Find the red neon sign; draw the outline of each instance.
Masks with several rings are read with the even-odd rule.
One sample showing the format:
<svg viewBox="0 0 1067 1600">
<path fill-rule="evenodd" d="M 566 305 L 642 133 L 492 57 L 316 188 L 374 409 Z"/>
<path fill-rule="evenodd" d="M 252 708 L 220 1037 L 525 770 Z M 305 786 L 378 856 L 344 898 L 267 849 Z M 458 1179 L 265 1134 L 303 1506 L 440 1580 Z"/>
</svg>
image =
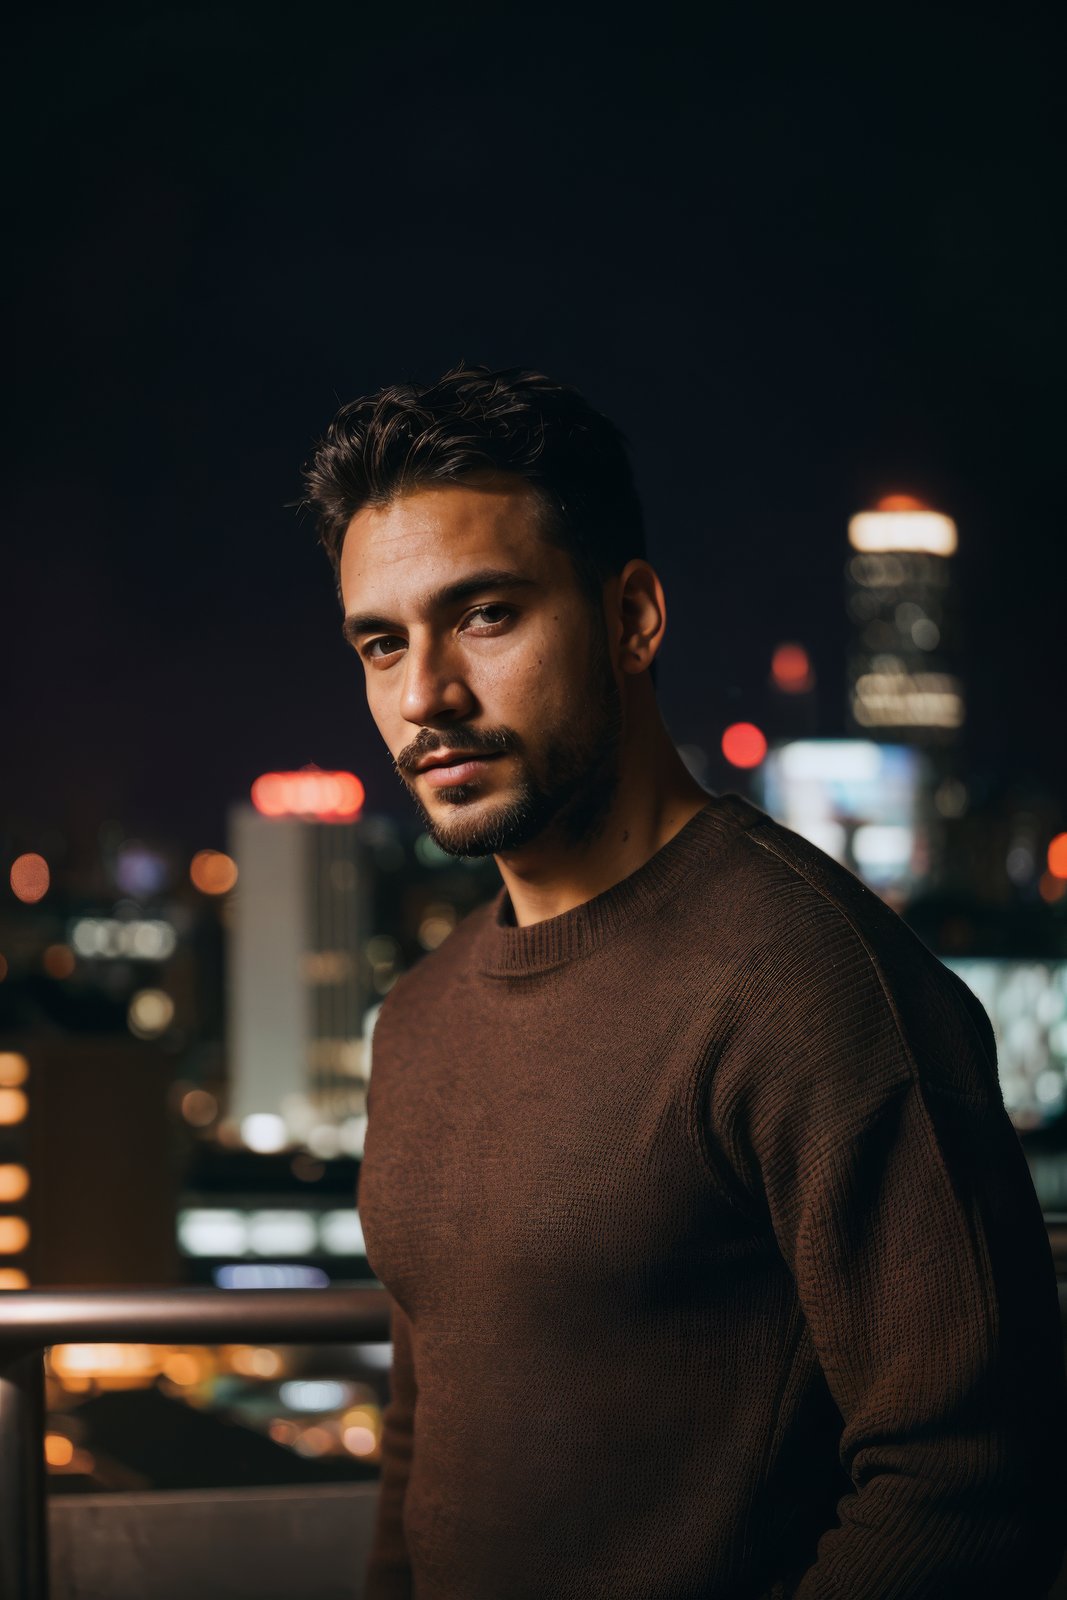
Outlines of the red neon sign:
<svg viewBox="0 0 1067 1600">
<path fill-rule="evenodd" d="M 352 821 L 361 811 L 365 798 L 364 785 L 354 774 L 343 772 L 327 772 L 310 766 L 297 772 L 265 774 L 254 781 L 251 791 L 252 803 L 260 813 L 269 817 L 293 816 L 310 817 L 327 821 Z"/>
</svg>

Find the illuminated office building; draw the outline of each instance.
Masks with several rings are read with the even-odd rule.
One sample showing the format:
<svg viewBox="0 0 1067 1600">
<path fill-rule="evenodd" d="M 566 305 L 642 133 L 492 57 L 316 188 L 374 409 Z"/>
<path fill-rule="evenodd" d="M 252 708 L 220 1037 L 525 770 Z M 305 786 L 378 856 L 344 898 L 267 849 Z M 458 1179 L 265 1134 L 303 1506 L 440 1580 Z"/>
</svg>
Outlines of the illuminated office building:
<svg viewBox="0 0 1067 1600">
<path fill-rule="evenodd" d="M 926 755 L 908 746 L 863 740 L 792 740 L 775 746 L 761 766 L 757 793 L 761 804 L 775 818 L 841 862 L 891 904 L 901 909 L 925 878 L 930 863 L 924 796 L 930 782 Z"/>
<path fill-rule="evenodd" d="M 253 785 L 252 804 L 235 807 L 230 815 L 230 850 L 239 871 L 229 927 L 228 1026 L 230 1073 L 230 1115 L 240 1127 L 245 1144 L 265 1152 L 346 1126 L 351 1136 L 364 1116 L 367 1064 L 363 1022 L 375 996 L 366 990 L 361 953 L 371 931 L 371 869 L 361 836 L 362 785 L 351 775 L 306 770 L 291 774 L 268 774 Z"/>
<path fill-rule="evenodd" d="M 1062 1116 L 1067 1106 L 1067 960 L 947 957 L 946 962 L 979 998 L 989 1017 L 997 1039 L 999 1079 L 1007 1110 L 1020 1131 L 1046 1126 Z"/>
<path fill-rule="evenodd" d="M 964 722 L 964 689 L 955 669 L 957 644 L 950 561 L 957 547 L 957 529 L 951 518 L 926 508 L 911 497 L 900 495 L 884 498 L 874 510 L 858 513 L 849 523 L 851 554 L 847 567 L 847 608 L 852 625 L 848 668 L 848 711 L 851 730 L 868 738 L 921 745 L 949 745 Z"/>
</svg>

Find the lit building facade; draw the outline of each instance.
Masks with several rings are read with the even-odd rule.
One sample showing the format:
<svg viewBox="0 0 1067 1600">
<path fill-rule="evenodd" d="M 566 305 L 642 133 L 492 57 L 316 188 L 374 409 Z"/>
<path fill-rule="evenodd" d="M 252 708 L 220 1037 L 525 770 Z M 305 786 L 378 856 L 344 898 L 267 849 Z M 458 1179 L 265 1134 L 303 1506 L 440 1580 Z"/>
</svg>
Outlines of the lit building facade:
<svg viewBox="0 0 1067 1600">
<path fill-rule="evenodd" d="M 849 526 L 850 557 L 846 571 L 848 613 L 852 624 L 848 665 L 848 714 L 850 730 L 867 738 L 930 746 L 951 744 L 965 719 L 964 689 L 956 667 L 959 644 L 951 581 L 952 557 L 957 547 L 957 530 L 953 519 L 928 509 L 909 496 L 885 497 L 874 510 L 854 515 Z"/>
<path fill-rule="evenodd" d="M 930 779 L 925 755 L 909 746 L 854 740 L 794 740 L 774 746 L 761 766 L 757 790 L 759 800 L 771 815 L 849 868 L 892 905 L 901 910 L 928 873 L 929 853 L 925 798 Z"/>
<path fill-rule="evenodd" d="M 230 816 L 230 851 L 239 869 L 239 884 L 232 898 L 229 928 L 227 1028 L 230 1075 L 230 1115 L 241 1127 L 246 1143 L 267 1150 L 305 1139 L 317 1125 L 336 1127 L 364 1116 L 368 1065 L 363 1026 L 373 998 L 362 957 L 371 930 L 373 870 L 357 816 L 362 797 L 346 811 L 331 810 L 321 780 L 343 775 L 317 774 L 318 789 L 304 774 L 290 775 L 304 784 L 287 795 L 280 774 L 273 790 L 261 780 L 253 790 L 254 804 L 235 807 Z"/>
</svg>

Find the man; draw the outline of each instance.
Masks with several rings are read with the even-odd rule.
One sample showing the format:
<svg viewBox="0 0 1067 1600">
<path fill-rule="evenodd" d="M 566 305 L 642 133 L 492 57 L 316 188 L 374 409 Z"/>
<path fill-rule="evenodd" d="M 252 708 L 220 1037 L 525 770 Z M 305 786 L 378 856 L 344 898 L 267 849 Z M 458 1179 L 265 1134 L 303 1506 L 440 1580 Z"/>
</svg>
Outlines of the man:
<svg viewBox="0 0 1067 1600">
<path fill-rule="evenodd" d="M 1003 1109 L 988 1019 L 967 990 L 852 875 L 736 795 L 711 796 L 691 778 L 662 724 L 651 676 L 666 624 L 663 587 L 645 557 L 641 514 L 620 434 L 575 393 L 531 372 L 457 369 L 429 388 L 399 386 L 342 408 L 306 473 L 376 724 L 434 840 L 457 856 L 494 854 L 504 887 L 389 993 L 378 1022 L 360 1206 L 370 1263 L 391 1294 L 394 1362 L 368 1598 L 431 1600 L 880 1600 L 1044 1594 L 1061 1561 L 1067 1407 L 1051 1249 L 1018 1139 Z"/>
</svg>

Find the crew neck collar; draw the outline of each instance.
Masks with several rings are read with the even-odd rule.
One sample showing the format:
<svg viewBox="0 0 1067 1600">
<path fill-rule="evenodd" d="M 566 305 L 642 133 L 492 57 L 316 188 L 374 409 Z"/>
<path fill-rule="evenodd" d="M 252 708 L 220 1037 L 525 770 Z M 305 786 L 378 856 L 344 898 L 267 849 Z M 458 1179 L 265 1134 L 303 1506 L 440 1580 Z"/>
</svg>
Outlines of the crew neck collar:
<svg viewBox="0 0 1067 1600">
<path fill-rule="evenodd" d="M 512 914 L 507 890 L 503 886 L 488 908 L 477 941 L 477 965 L 484 974 L 497 977 L 522 977 L 557 967 L 589 952 L 640 916 L 646 915 L 684 885 L 690 873 L 708 858 L 709 847 L 731 828 L 750 826 L 762 814 L 739 795 L 709 795 L 707 803 L 640 867 L 601 893 L 561 914 L 521 927 L 505 919 Z"/>
</svg>

